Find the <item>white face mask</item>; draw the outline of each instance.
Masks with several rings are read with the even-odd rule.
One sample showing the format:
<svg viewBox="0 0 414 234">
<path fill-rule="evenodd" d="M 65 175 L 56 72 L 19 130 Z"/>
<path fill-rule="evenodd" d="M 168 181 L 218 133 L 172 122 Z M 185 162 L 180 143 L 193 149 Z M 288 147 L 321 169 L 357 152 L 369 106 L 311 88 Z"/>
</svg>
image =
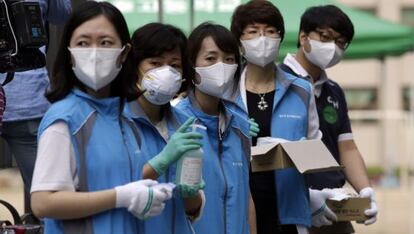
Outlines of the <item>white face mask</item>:
<svg viewBox="0 0 414 234">
<path fill-rule="evenodd" d="M 308 39 L 311 47 L 311 51 L 309 53 L 307 52 L 303 49 L 305 55 L 308 60 L 313 64 L 323 70 L 327 68 L 331 67 L 337 64 L 341 59 L 343 55 L 344 51 L 338 47 L 335 43 L 336 42 L 321 42 L 316 40 Z"/>
<path fill-rule="evenodd" d="M 254 39 L 246 40 L 241 40 L 241 43 L 245 51 L 244 56 L 248 62 L 252 63 L 259 66 L 263 67 L 270 63 L 275 61 L 277 57 L 279 51 L 279 47 L 281 40 L 280 38 L 272 38 L 264 36 L 259 37 Z"/>
<path fill-rule="evenodd" d="M 96 91 L 104 87 L 113 81 L 120 71 L 122 67 L 118 67 L 116 63 L 117 63 L 120 54 L 121 54 L 125 47 L 121 48 L 68 48 L 72 55 L 74 59 L 74 65 L 72 68 L 77 78 L 84 84 L 90 88 Z"/>
<path fill-rule="evenodd" d="M 336 45 L 335 46 L 335 51 L 334 56 L 330 62 L 327 66 L 326 68 L 329 68 L 334 66 L 340 62 L 343 56 L 344 52 L 344 50 L 340 48 Z"/>
<path fill-rule="evenodd" d="M 181 86 L 182 82 L 181 74 L 175 69 L 169 66 L 164 66 L 156 68 L 150 70 L 146 73 L 143 76 L 141 83 L 142 88 L 146 90 L 144 96 L 148 101 L 155 105 L 163 105 L 169 102 L 176 94 L 179 90 Z"/>
<path fill-rule="evenodd" d="M 199 75 L 201 79 L 200 84 L 195 84 L 199 90 L 207 94 L 215 97 L 222 98 L 224 94 L 228 92 L 229 88 L 231 88 L 233 83 L 235 73 L 237 69 L 238 65 L 236 64 L 227 64 L 219 62 L 215 64 L 207 67 L 196 67 L 195 70 Z"/>
</svg>

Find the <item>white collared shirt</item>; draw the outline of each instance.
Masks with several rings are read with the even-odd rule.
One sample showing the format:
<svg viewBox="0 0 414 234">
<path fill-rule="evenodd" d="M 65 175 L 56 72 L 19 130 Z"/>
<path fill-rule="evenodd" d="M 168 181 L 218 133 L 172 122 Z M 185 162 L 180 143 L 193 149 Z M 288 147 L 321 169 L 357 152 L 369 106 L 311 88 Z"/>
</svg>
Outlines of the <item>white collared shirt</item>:
<svg viewBox="0 0 414 234">
<path fill-rule="evenodd" d="M 319 78 L 316 82 L 313 82 L 314 79 L 308 73 L 300 64 L 296 59 L 294 54 L 288 54 L 285 58 L 283 63 L 293 70 L 293 72 L 303 77 L 308 79 L 313 85 L 314 89 L 314 93 L 316 97 L 319 97 L 322 91 L 322 87 L 324 83 L 328 81 L 328 78 L 326 73 L 323 69 L 322 72 Z"/>
</svg>

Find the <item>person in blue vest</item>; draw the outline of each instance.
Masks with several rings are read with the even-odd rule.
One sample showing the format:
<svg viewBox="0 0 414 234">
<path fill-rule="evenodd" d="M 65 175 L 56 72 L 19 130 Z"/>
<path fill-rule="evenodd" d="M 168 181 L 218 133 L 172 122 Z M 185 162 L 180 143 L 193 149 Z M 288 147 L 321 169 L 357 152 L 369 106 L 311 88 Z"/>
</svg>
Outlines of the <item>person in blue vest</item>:
<svg viewBox="0 0 414 234">
<path fill-rule="evenodd" d="M 203 131 L 202 148 L 204 154 L 202 175 L 205 182 L 204 190 L 206 199 L 203 215 L 194 225 L 195 232 L 203 234 L 212 233 L 232 234 L 255 233 L 255 225 L 248 222 L 254 220 L 254 206 L 250 195 L 249 184 L 250 141 L 249 130 L 250 126 L 247 115 L 235 108 L 233 103 L 225 100 L 237 89 L 240 55 L 237 42 L 229 30 L 219 24 L 203 23 L 193 30 L 189 37 L 187 49 L 191 67 L 190 68 L 188 77 L 191 81 L 187 97 L 177 104 L 177 108 L 191 116 L 195 116 L 200 124 L 205 126 L 207 130 Z M 252 212 L 249 218 L 249 208 Z"/>
<path fill-rule="evenodd" d="M 130 51 L 131 47 L 128 29 L 121 12 L 111 4 L 104 2 L 88 1 L 75 10 L 66 24 L 52 75 L 50 92 L 46 96 L 53 104 L 42 119 L 39 129 L 39 143 L 31 191 L 31 204 L 35 215 L 44 219 L 45 233 L 138 233 L 138 218 L 143 219 L 160 214 L 164 208 L 166 200 L 172 197 L 172 188 L 152 180 L 139 180 L 140 147 L 133 121 L 121 113 L 126 100 L 135 100 L 140 93 L 136 86 L 135 68 Z"/>
<path fill-rule="evenodd" d="M 376 221 L 377 209 L 374 192 L 370 185 L 364 161 L 357 147 L 353 138 L 345 95 L 339 84 L 328 78 L 325 69 L 332 67 L 340 62 L 343 55 L 353 39 L 354 33 L 353 23 L 345 13 L 333 4 L 308 8 L 303 14 L 301 19 L 297 53 L 287 55 L 282 66 L 284 70 L 292 74 L 309 80 L 313 83 L 321 130 L 323 134 L 323 141 L 339 164 L 344 165 L 344 171 L 315 173 L 307 175 L 307 183 L 314 189 L 313 193 L 323 193 L 325 188 L 341 188 L 347 180 L 360 195 L 371 199 L 371 208 L 364 212 L 370 218 L 365 221 L 366 226 Z M 338 233 L 354 233 L 350 222 L 343 223 L 339 222 L 329 226 L 325 226 L 318 229 L 314 228 L 313 233 L 331 233 L 333 229 Z M 328 218 L 316 226 L 328 225 L 332 224 L 332 220 Z"/>
<path fill-rule="evenodd" d="M 140 159 L 139 173 L 145 179 L 153 179 L 164 183 L 176 181 L 176 161 L 186 152 L 200 148 L 201 144 L 200 140 L 202 136 L 198 133 L 186 132 L 187 128 L 193 123 L 194 119 L 170 105 L 170 102 L 182 88 L 185 88 L 186 81 L 184 81 L 188 67 L 186 52 L 187 38 L 181 30 L 173 26 L 159 23 L 150 23 L 136 30 L 132 37 L 132 54 L 137 65 L 136 72 L 138 79 L 137 85 L 144 93 L 138 99 L 128 103 L 128 111 L 136 123 L 140 131 L 142 157 Z M 191 222 L 195 221 L 201 214 L 204 199 L 204 195 L 201 189 L 205 185 L 201 183 L 194 186 L 177 185 L 178 192 L 166 204 L 164 211 L 161 215 L 142 222 L 140 227 L 141 233 L 178 233 L 183 234 L 192 232 Z M 173 148 L 182 148 L 179 153 L 172 155 L 168 152 Z M 173 137 L 175 132 L 180 133 L 180 138 Z"/>
<path fill-rule="evenodd" d="M 292 141 L 300 140 L 304 138 L 311 139 L 320 138 L 321 134 L 318 129 L 319 122 L 311 85 L 309 82 L 287 73 L 280 69 L 275 63 L 285 31 L 283 18 L 278 8 L 269 1 L 250 1 L 237 7 L 233 14 L 231 24 L 231 31 L 237 39 L 246 63 L 241 72 L 239 90 L 239 95 L 234 101 L 252 118 L 259 124 L 261 130 L 257 137 L 252 138 L 255 146 L 258 137 L 266 137 L 281 138 Z M 296 168 L 288 168 L 279 170 L 250 173 L 250 187 L 256 209 L 257 229 L 259 234 L 276 233 L 307 233 L 307 227 L 311 227 L 311 212 L 308 199 L 309 193 L 303 176 Z"/>
</svg>

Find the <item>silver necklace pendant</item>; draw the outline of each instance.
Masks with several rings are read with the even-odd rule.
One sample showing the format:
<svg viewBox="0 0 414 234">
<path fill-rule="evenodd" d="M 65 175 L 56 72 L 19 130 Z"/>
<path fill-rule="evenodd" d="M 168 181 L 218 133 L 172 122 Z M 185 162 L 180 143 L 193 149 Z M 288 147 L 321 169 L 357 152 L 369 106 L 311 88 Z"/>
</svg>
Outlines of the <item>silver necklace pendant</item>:
<svg viewBox="0 0 414 234">
<path fill-rule="evenodd" d="M 265 95 L 259 97 L 262 99 L 257 103 L 258 105 L 256 106 L 260 109 L 259 110 L 263 111 L 267 109 L 268 107 L 268 103 L 265 101 L 264 96 Z"/>
</svg>

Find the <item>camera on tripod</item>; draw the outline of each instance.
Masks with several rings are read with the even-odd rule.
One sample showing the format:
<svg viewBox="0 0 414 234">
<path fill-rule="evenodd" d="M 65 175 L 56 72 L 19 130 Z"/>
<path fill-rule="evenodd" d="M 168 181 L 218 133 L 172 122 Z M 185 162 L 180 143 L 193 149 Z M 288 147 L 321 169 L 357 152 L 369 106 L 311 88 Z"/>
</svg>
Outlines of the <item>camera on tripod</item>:
<svg viewBox="0 0 414 234">
<path fill-rule="evenodd" d="M 0 73 L 10 73 L 30 70 L 42 67 L 46 65 L 45 57 L 39 48 L 47 43 L 47 38 L 39 2 L 26 2 L 23 0 L 0 0 Z"/>
</svg>

